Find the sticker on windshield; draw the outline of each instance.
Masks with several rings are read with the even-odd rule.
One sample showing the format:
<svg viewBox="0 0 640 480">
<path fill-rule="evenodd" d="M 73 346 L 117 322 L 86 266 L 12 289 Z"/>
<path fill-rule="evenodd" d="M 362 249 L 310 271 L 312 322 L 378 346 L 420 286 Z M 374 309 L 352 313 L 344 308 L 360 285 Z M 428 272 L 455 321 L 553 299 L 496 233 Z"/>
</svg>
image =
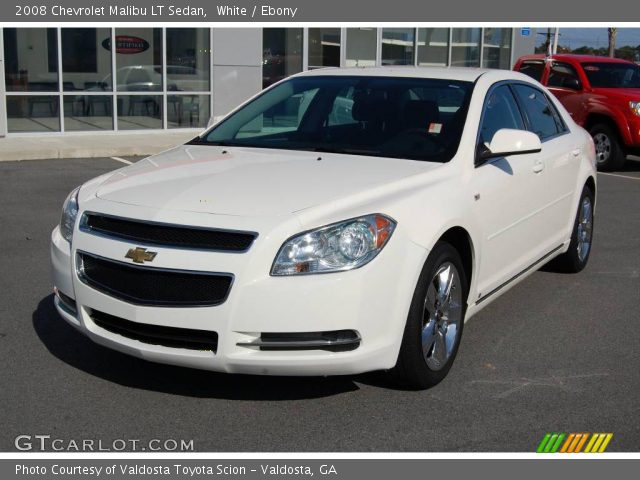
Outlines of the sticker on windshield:
<svg viewBox="0 0 640 480">
<path fill-rule="evenodd" d="M 586 71 L 590 71 L 595 72 L 600 70 L 599 67 L 595 66 L 585 66 L 584 69 Z"/>
<path fill-rule="evenodd" d="M 431 122 L 428 129 L 428 133 L 433 134 L 440 134 L 442 129 L 442 123 L 439 123 Z"/>
</svg>

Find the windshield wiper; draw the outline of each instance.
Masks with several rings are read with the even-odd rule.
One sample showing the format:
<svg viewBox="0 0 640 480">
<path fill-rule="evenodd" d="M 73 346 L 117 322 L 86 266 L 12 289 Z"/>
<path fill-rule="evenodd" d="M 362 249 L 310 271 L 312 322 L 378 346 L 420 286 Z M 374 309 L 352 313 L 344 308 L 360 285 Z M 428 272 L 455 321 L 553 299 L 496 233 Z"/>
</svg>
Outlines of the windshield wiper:
<svg viewBox="0 0 640 480">
<path fill-rule="evenodd" d="M 318 147 L 303 147 L 300 149 L 307 150 L 316 152 L 331 153 L 345 154 L 362 155 L 380 155 L 380 152 L 377 150 L 353 149 L 354 148 L 340 148 Z"/>
<path fill-rule="evenodd" d="M 226 147 L 235 146 L 241 146 L 241 144 L 223 141 L 207 141 L 200 137 L 195 137 L 195 138 L 187 142 L 186 145 L 195 145 L 218 146 L 228 146 Z"/>
</svg>

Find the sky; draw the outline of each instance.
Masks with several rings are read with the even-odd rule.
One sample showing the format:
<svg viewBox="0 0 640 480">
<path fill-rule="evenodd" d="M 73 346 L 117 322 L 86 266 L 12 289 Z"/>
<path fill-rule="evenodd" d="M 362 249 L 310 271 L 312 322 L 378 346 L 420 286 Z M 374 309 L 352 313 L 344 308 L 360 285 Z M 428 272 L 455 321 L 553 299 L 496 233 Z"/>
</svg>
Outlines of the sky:
<svg viewBox="0 0 640 480">
<path fill-rule="evenodd" d="M 608 46 L 608 41 L 607 28 L 561 28 L 560 33 L 559 44 L 573 49 L 584 45 L 597 48 Z M 640 45 L 640 28 L 619 28 L 617 37 L 616 46 L 620 47 L 628 45 L 632 46 L 636 46 Z M 542 44 L 545 40 L 545 35 L 537 35 L 537 45 Z M 538 28 L 537 32 L 542 33 L 546 32 L 546 28 Z"/>
</svg>

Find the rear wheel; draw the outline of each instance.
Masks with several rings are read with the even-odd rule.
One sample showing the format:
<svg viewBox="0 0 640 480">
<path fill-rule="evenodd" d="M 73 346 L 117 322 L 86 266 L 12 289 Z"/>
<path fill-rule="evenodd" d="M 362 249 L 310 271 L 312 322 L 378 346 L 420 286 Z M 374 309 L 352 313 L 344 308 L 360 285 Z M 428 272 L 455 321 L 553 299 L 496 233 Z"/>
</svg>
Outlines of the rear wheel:
<svg viewBox="0 0 640 480">
<path fill-rule="evenodd" d="M 464 324 L 465 307 L 468 290 L 467 281 L 460 256 L 453 246 L 444 242 L 439 242 L 434 248 L 428 258 L 422 271 L 414 293 L 397 363 L 393 373 L 403 387 L 423 389 L 437 384 L 446 376 L 452 365 L 458 350 Z"/>
<path fill-rule="evenodd" d="M 605 124 L 597 124 L 589 130 L 592 136 L 595 144 L 597 169 L 603 171 L 609 171 L 621 169 L 625 161 L 625 154 L 616 132 L 609 126 Z"/>
<path fill-rule="evenodd" d="M 585 186 L 582 193 L 573 227 L 569 248 L 566 252 L 552 261 L 551 267 L 556 270 L 572 273 L 580 272 L 586 265 L 590 255 L 593 235 L 594 215 L 594 197 L 589 187 Z"/>
</svg>

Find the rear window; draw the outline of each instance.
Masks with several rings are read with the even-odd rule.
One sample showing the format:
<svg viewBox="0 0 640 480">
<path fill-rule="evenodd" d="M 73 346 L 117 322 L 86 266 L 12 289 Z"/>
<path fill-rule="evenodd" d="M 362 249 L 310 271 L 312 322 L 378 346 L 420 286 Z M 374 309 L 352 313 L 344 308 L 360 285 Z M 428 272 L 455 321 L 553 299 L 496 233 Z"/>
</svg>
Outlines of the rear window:
<svg viewBox="0 0 640 480">
<path fill-rule="evenodd" d="M 544 62 L 540 61 L 524 61 L 519 68 L 519 72 L 524 74 L 540 82 L 544 71 Z"/>
</svg>

